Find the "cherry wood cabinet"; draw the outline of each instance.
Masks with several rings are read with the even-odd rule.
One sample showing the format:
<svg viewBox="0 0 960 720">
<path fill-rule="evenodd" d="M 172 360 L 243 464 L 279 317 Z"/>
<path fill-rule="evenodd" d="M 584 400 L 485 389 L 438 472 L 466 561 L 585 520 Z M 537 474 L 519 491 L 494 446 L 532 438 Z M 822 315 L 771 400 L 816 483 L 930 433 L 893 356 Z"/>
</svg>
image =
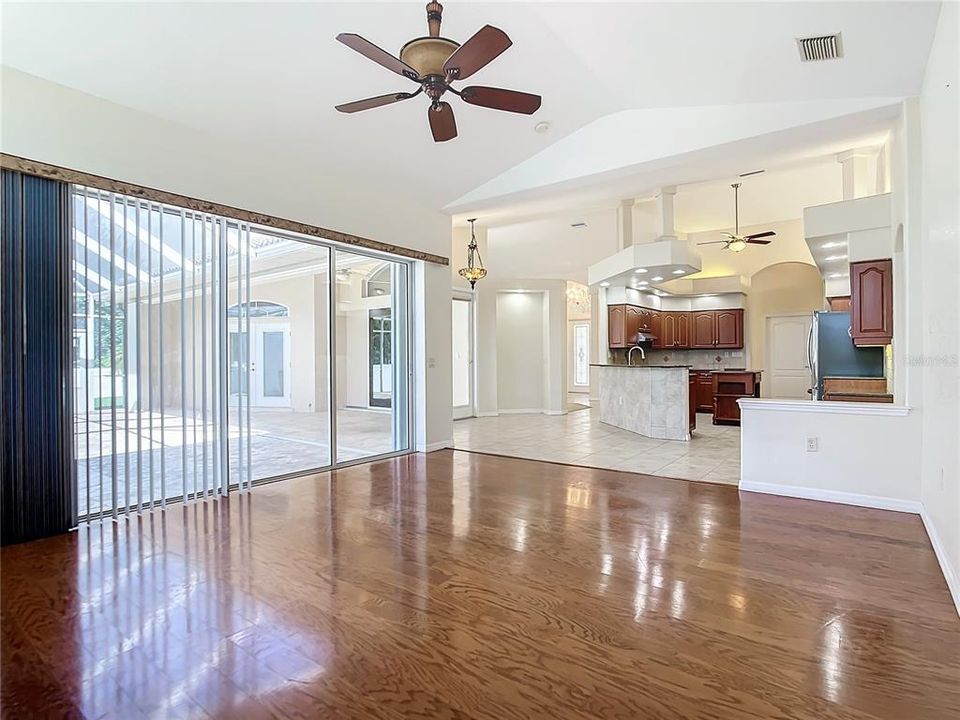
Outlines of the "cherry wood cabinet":
<svg viewBox="0 0 960 720">
<path fill-rule="evenodd" d="M 743 309 L 721 310 L 715 311 L 715 347 L 727 349 L 743 347 Z"/>
<path fill-rule="evenodd" d="M 850 298 L 851 336 L 855 345 L 862 346 L 886 345 L 892 342 L 893 332 L 893 299 L 892 278 L 893 274 L 892 261 L 887 259 L 850 263 L 851 294 Z"/>
<path fill-rule="evenodd" d="M 692 331 L 692 338 L 688 347 L 697 348 L 736 349 L 743 347 L 743 309 L 738 309 L 725 310 L 697 311 L 691 313 Z"/>
<path fill-rule="evenodd" d="M 744 397 L 760 397 L 760 372 L 739 372 L 725 371 L 713 373 L 713 424 L 740 424 L 740 408 L 737 401 Z"/>
<path fill-rule="evenodd" d="M 610 305 L 608 308 L 608 344 L 610 348 L 621 348 L 626 347 L 625 343 L 626 327 L 626 305 Z"/>
<path fill-rule="evenodd" d="M 829 309 L 830 311 L 845 312 L 850 312 L 850 296 L 837 296 L 828 298 L 827 298 Z"/>
<path fill-rule="evenodd" d="M 622 304 L 608 305 L 608 346 L 613 349 L 633 347 L 636 343 L 637 334 L 644 324 L 649 324 L 649 319 L 645 322 L 643 316 L 644 309 L 637 306 Z"/>
<path fill-rule="evenodd" d="M 662 311 L 660 320 L 659 347 L 665 348 L 686 349 L 690 347 L 690 313 L 685 311 Z"/>
<path fill-rule="evenodd" d="M 661 348 L 665 346 L 662 343 L 662 323 L 663 313 L 655 310 L 651 310 L 650 327 L 650 333 L 654 336 L 653 347 L 656 348 Z"/>
<path fill-rule="evenodd" d="M 714 406 L 713 392 L 714 388 L 713 377 L 714 373 L 710 371 L 692 371 L 696 376 L 696 411 L 703 412 L 713 412 Z"/>
<path fill-rule="evenodd" d="M 655 336 L 653 347 L 659 349 L 688 349 L 692 348 L 715 349 L 738 349 L 744 346 L 743 321 L 743 309 L 697 311 L 660 311 L 627 304 L 608 305 L 608 346 L 614 349 L 632 347 L 636 342 L 637 333 L 641 332 Z"/>
</svg>

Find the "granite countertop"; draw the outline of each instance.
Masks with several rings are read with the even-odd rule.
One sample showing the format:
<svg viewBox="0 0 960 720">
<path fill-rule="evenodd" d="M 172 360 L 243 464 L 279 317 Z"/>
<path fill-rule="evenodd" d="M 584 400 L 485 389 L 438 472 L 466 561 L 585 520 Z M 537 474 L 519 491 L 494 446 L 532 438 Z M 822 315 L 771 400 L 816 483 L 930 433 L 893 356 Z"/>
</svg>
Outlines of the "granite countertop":
<svg viewBox="0 0 960 720">
<path fill-rule="evenodd" d="M 744 368 L 726 368 L 722 369 L 706 368 L 694 368 L 692 369 L 698 372 L 727 373 L 735 374 L 750 373 L 755 373 L 759 374 L 763 372 L 761 369 L 753 370 L 748 370 Z"/>
<path fill-rule="evenodd" d="M 591 363 L 592 367 L 632 368 L 634 369 L 667 368 L 689 369 L 693 366 L 682 364 L 642 364 L 632 365 L 608 363 L 604 364 L 598 363 Z"/>
</svg>

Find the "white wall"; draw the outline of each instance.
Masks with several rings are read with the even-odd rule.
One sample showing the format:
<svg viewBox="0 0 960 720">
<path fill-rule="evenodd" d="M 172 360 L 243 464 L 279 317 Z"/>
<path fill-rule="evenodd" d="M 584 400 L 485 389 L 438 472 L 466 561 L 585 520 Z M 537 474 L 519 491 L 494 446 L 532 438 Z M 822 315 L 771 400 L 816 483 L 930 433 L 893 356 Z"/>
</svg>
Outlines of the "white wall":
<svg viewBox="0 0 960 720">
<path fill-rule="evenodd" d="M 896 398 L 910 407 L 908 416 L 889 415 L 898 411 L 889 405 L 882 415 L 838 415 L 836 411 L 811 412 L 812 403 L 802 403 L 807 412 L 776 403 L 762 408 L 763 400 L 744 403 L 742 439 L 742 488 L 919 511 L 960 613 L 960 349 L 960 213 L 958 81 L 960 5 L 943 3 L 941 12 L 920 98 L 907 99 L 889 141 L 891 208 L 895 266 L 894 353 Z M 804 437 L 819 436 L 820 452 L 806 453 Z"/>
<path fill-rule="evenodd" d="M 862 409 L 859 404 L 794 401 L 741 401 L 741 489 L 916 512 L 920 506 L 919 468 L 914 450 L 920 443 L 920 419 L 904 409 L 878 404 Z M 817 452 L 807 452 L 806 438 L 817 438 Z M 857 411 L 882 414 L 851 414 Z"/>
<path fill-rule="evenodd" d="M 387 194 L 374 197 L 367 188 L 342 183 L 329 168 L 310 171 L 276 153 L 269 147 L 233 146 L 213 136 L 5 67 L 1 68 L 3 119 L 0 144 L 3 152 L 241 208 L 275 215 L 445 256 L 450 250 L 450 219 L 439 212 L 422 212 Z M 416 273 L 424 284 L 420 290 L 418 312 L 423 316 L 415 351 L 420 385 L 418 399 L 430 405 L 418 409 L 417 447 L 436 446 L 452 438 L 450 410 L 450 268 L 431 265 Z M 433 367 L 425 368 L 432 357 Z"/>
<path fill-rule="evenodd" d="M 566 349 L 567 317 L 566 280 L 529 280 L 494 283 L 485 281 L 477 285 L 476 304 L 478 341 L 476 351 L 477 373 L 477 415 L 497 415 L 501 410 L 530 409 L 552 414 L 563 414 L 566 410 L 567 358 Z M 543 389 L 540 406 L 525 405 L 532 400 L 526 393 L 511 398 L 512 382 L 501 386 L 501 377 L 510 373 L 509 369 L 501 367 L 502 358 L 520 356 L 512 351 L 501 353 L 501 323 L 513 323 L 508 316 L 511 309 L 509 304 L 501 305 L 499 295 L 521 290 L 542 294 L 544 300 L 542 317 L 543 327 L 541 336 L 544 349 L 541 355 L 539 374 Z M 503 337 L 502 342 L 512 342 L 515 336 L 511 333 Z M 538 364 L 531 360 L 530 365 Z"/>
<path fill-rule="evenodd" d="M 958 40 L 960 6 L 952 2 L 943 4 L 920 98 L 921 173 L 920 230 L 921 257 L 910 269 L 918 272 L 923 281 L 916 284 L 921 296 L 921 341 L 919 357 L 911 348 L 907 363 L 919 365 L 921 389 L 911 395 L 922 400 L 921 496 L 927 525 L 960 611 L 960 187 L 958 161 L 960 157 L 958 99 L 960 87 L 960 47 Z"/>
<path fill-rule="evenodd" d="M 497 383 L 498 407 L 500 412 L 521 411 L 539 411 L 543 408 L 544 396 L 544 380 L 547 370 L 548 359 L 546 354 L 544 329 L 547 300 L 542 292 L 504 292 L 497 295 Z"/>
</svg>

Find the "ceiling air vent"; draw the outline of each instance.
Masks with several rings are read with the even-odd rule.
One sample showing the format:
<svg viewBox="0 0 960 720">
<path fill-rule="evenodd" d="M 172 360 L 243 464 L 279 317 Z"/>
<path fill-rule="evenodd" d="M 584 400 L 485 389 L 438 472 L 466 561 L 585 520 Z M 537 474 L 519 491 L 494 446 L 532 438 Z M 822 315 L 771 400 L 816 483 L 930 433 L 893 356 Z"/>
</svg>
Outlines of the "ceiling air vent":
<svg viewBox="0 0 960 720">
<path fill-rule="evenodd" d="M 798 38 L 797 43 L 801 58 L 803 62 L 837 59 L 843 57 L 841 35 L 838 33 L 831 35 Z"/>
</svg>

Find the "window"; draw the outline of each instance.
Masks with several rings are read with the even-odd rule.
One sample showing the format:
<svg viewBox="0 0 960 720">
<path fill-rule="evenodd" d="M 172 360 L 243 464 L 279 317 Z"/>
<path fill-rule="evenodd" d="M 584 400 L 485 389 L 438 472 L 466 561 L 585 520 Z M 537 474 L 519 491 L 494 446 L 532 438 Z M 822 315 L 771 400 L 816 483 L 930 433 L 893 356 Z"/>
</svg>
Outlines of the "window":
<svg viewBox="0 0 960 720">
<path fill-rule="evenodd" d="M 227 315 L 234 318 L 243 316 L 252 318 L 269 317 L 289 317 L 289 307 L 278 303 L 263 301 L 253 301 L 241 304 L 234 304 L 228 310 Z"/>
<path fill-rule="evenodd" d="M 584 387 L 589 385 L 589 324 L 576 324 L 574 327 L 574 385 Z"/>
</svg>

